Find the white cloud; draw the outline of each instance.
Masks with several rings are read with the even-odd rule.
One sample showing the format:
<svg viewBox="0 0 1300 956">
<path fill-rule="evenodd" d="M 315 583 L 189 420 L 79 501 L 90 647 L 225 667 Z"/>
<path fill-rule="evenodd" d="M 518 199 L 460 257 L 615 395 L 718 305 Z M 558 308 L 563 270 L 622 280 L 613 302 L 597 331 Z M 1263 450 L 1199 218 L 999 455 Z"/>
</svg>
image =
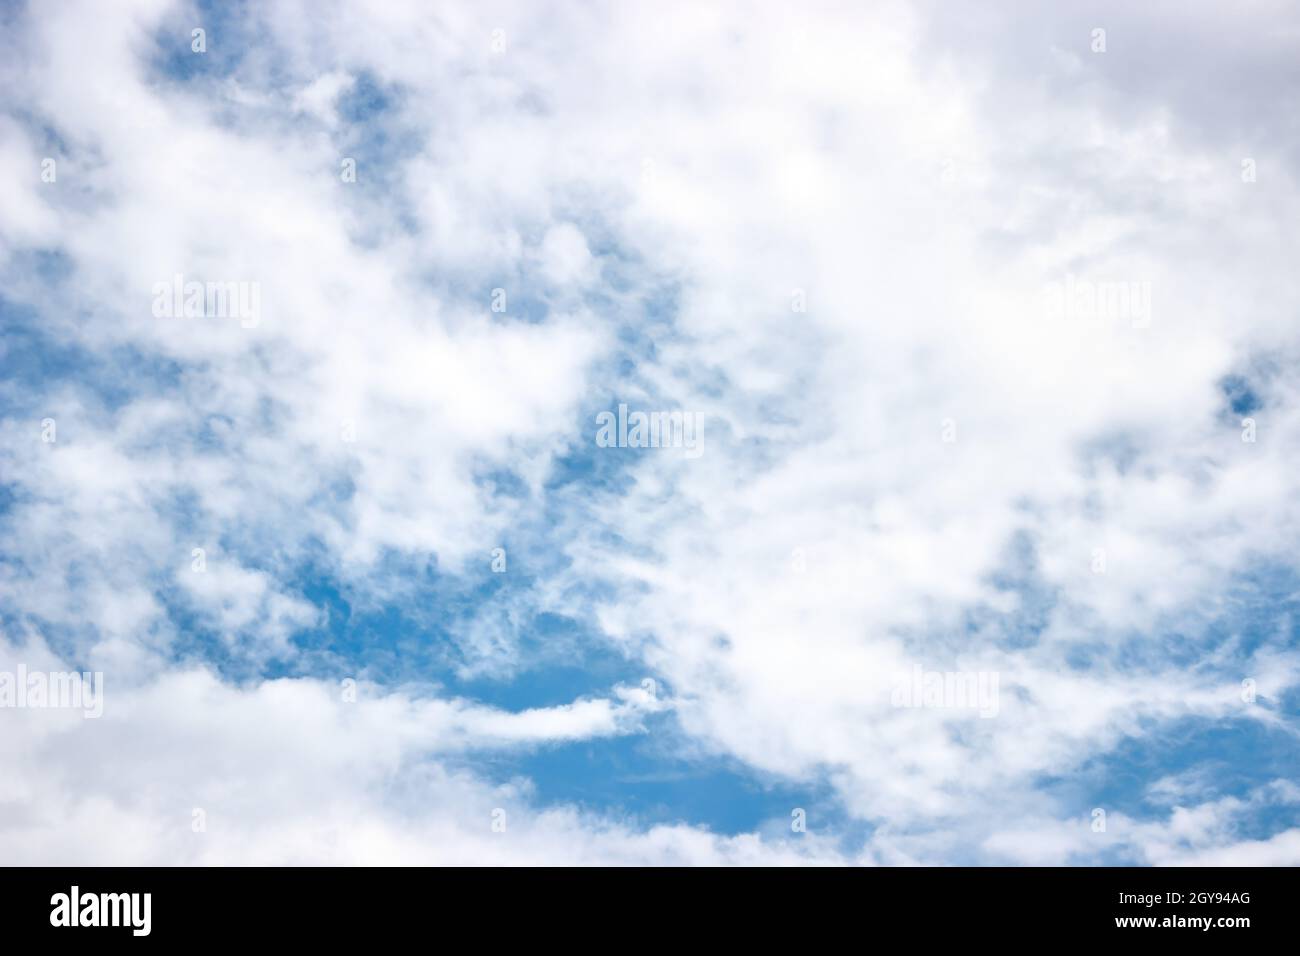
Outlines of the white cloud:
<svg viewBox="0 0 1300 956">
<path fill-rule="evenodd" d="M 356 78 L 340 71 L 333 71 L 320 76 L 305 85 L 294 95 L 293 104 L 295 108 L 318 119 L 330 127 L 337 127 L 338 119 L 336 112 L 337 102 L 340 95 L 353 87 Z"/>
</svg>

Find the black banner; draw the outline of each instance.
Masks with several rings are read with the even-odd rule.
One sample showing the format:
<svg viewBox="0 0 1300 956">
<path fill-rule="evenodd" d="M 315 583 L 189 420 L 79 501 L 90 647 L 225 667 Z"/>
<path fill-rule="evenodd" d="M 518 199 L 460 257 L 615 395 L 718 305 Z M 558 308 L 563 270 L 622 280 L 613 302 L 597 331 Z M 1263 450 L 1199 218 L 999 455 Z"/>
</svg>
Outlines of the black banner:
<svg viewBox="0 0 1300 956">
<path fill-rule="evenodd" d="M 847 936 L 869 946 L 902 936 L 920 946 L 952 940 L 968 943 L 1105 940 L 1157 946 L 1228 946 L 1293 939 L 1295 872 L 1287 869 L 801 869 L 797 870 L 569 869 L 44 869 L 1 869 L 0 917 L 7 942 L 130 945 L 275 941 L 305 945 L 399 945 L 411 935 L 452 926 L 488 946 L 516 940 L 535 946 L 577 940 L 614 942 L 629 934 L 663 941 L 747 938 L 757 930 L 772 945 Z"/>
</svg>

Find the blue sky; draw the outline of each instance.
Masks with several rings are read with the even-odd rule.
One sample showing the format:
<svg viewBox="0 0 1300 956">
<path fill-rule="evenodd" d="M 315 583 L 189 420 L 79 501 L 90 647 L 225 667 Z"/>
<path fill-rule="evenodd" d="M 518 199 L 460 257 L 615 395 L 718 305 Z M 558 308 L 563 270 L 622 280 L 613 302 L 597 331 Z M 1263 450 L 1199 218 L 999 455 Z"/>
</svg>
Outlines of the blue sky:
<svg viewBox="0 0 1300 956">
<path fill-rule="evenodd" d="M 994 9 L 974 24 L 945 5 L 724 9 L 392 3 L 388 16 L 361 21 L 342 4 L 192 5 L 145 0 L 115 10 L 5 6 L 0 73 L 0 670 L 102 672 L 105 715 L 0 708 L 15 787 L 0 794 L 0 860 L 96 863 L 1280 864 L 1300 862 L 1295 440 L 1300 437 L 1296 326 L 1294 138 L 1275 91 L 1292 83 L 1293 16 L 1266 5 L 1245 18 L 1166 5 Z M 603 447 L 595 416 L 622 406 L 700 422 L 701 448 Z M 154 288 L 174 278 L 257 289 L 257 315 L 158 316 Z M 896 691 L 911 673 L 994 682 L 994 711 L 982 717 L 951 687 L 918 707 L 899 706 Z M 1231 89 L 1207 90 L 1204 59 L 1241 68 Z M 1043 304 L 1062 288 L 1085 290 L 1065 316 Z"/>
</svg>

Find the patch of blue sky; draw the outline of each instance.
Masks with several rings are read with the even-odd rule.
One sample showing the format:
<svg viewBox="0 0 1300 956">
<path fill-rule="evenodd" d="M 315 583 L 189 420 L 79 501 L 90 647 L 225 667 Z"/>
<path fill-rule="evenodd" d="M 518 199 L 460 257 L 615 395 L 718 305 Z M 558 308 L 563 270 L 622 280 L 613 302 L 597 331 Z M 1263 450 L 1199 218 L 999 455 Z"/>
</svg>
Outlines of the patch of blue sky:
<svg viewBox="0 0 1300 956">
<path fill-rule="evenodd" d="M 353 74 L 351 84 L 341 91 L 336 102 L 336 111 L 340 121 L 335 137 L 340 150 L 357 160 L 357 185 L 365 189 L 368 184 L 381 186 L 387 189 L 405 181 L 397 177 L 402 173 L 403 160 L 412 157 L 429 145 L 427 139 L 405 116 L 405 91 L 397 85 L 385 84 L 367 70 Z"/>
<path fill-rule="evenodd" d="M 486 461 L 478 464 L 474 470 L 474 483 L 493 499 L 504 498 L 513 501 L 523 501 L 529 497 L 529 487 L 521 475 L 511 469 Z"/>
<path fill-rule="evenodd" d="M 1240 416 L 1248 416 L 1262 408 L 1263 404 L 1256 392 L 1250 379 L 1243 375 L 1237 374 L 1230 374 L 1220 381 L 1220 388 L 1233 415 Z"/>
<path fill-rule="evenodd" d="M 29 276 L 39 281 L 41 287 L 57 288 L 60 284 L 72 278 L 75 272 L 75 263 L 69 255 L 61 250 L 45 248 L 45 249 L 24 249 L 16 251 L 13 255 L 11 268 L 14 273 Z"/>
<path fill-rule="evenodd" d="M 21 493 L 20 487 L 15 483 L 7 482 L 0 476 L 0 519 L 9 512 L 20 499 Z M 0 552 L 0 561 L 4 560 L 3 552 Z"/>
<path fill-rule="evenodd" d="M 391 555 L 387 566 L 405 589 L 415 584 L 415 594 L 363 610 L 353 609 L 343 589 L 318 572 L 301 590 L 314 604 L 329 611 L 326 633 L 298 641 L 302 655 L 291 663 L 277 661 L 260 676 L 364 677 L 389 687 L 427 687 L 444 696 L 455 696 L 512 711 L 567 704 L 576 699 L 607 695 L 616 684 L 638 686 L 648 675 L 642 665 L 624 656 L 582 622 L 546 613 L 530 615 L 519 629 L 520 657 L 527 664 L 506 677 L 460 674 L 449 625 L 480 614 L 517 582 L 508 575 L 486 575 L 475 587 L 458 578 L 441 578 L 431 562 L 418 569 L 401 556 Z M 834 800 L 832 788 L 823 780 L 796 783 L 760 774 L 721 758 L 681 756 L 669 743 L 679 735 L 672 717 L 665 714 L 646 717 L 647 733 L 549 745 L 513 752 L 477 751 L 462 758 L 478 773 L 502 782 L 523 774 L 533 781 L 540 804 L 572 804 L 615 819 L 633 818 L 642 825 L 682 823 L 704 826 L 723 834 L 745 833 L 774 819 L 788 822 L 793 808 L 804 808 L 811 826 L 865 840 L 863 825 L 851 822 Z M 218 668 L 244 666 L 236 659 L 224 658 L 209 632 L 191 621 L 185 629 L 191 640 L 204 644 Z"/>
<path fill-rule="evenodd" d="M 449 693 L 512 711 L 562 705 L 583 698 L 607 697 L 616 685 L 638 686 L 648 674 L 644 666 L 620 653 L 609 642 L 599 641 L 588 624 L 555 615 L 540 614 L 521 633 L 522 639 L 533 645 L 536 653 L 531 666 L 515 673 L 507 680 L 474 675 L 448 675 L 442 684 Z"/>
<path fill-rule="evenodd" d="M 478 284 L 469 297 L 470 301 L 482 301 L 484 313 L 490 315 L 494 321 L 502 323 L 519 322 L 532 325 L 542 324 L 551 315 L 552 303 L 538 285 L 521 277 L 521 273 L 516 270 L 489 278 Z M 504 303 L 494 308 L 494 302 L 499 301 L 497 289 L 504 291 Z"/>
<path fill-rule="evenodd" d="M 1249 571 L 1234 575 L 1220 590 L 1180 610 L 1178 616 L 1161 620 L 1156 628 L 1159 638 L 1137 632 L 1113 638 L 1077 641 L 1066 655 L 1071 666 L 1084 671 L 1095 666 L 1119 667 L 1137 672 L 1166 670 L 1172 667 L 1193 671 L 1213 667 L 1232 668 L 1268 643 L 1294 649 L 1300 641 L 1300 579 L 1288 568 L 1275 564 L 1258 564 Z M 1058 591 L 1045 583 L 1038 571 L 1034 544 L 1027 534 L 1018 534 L 1010 544 L 998 569 L 988 578 L 992 587 L 1015 596 L 1016 606 L 1008 612 L 981 604 L 964 612 L 958 639 L 945 643 L 941 636 L 927 631 L 916 636 L 916 641 L 931 651 L 955 652 L 987 641 L 1008 649 L 1031 647 L 1057 615 L 1078 612 L 1060 605 Z M 1227 652 L 1226 664 L 1219 652 Z"/>
<path fill-rule="evenodd" d="M 254 685 L 265 679 L 292 675 L 275 661 L 266 666 L 255 662 L 250 655 L 255 636 L 254 632 L 231 633 L 213 625 L 211 618 L 198 611 L 185 590 L 177 586 L 175 579 L 164 573 L 153 576 L 153 596 L 163 609 L 173 634 L 170 652 L 176 664 L 185 667 L 197 667 L 215 672 L 224 680 L 241 685 Z M 193 573 L 186 553 L 183 564 L 179 561 L 181 573 Z"/>
<path fill-rule="evenodd" d="M 178 6 L 165 17 L 153 37 L 156 52 L 151 64 L 159 81 L 181 84 L 229 76 L 238 70 L 250 50 L 259 48 L 251 34 L 251 25 L 256 22 L 253 5 L 241 0 L 218 2 L 211 0 L 198 0 L 194 7 Z M 194 49 L 197 42 L 193 31 L 203 29 L 203 53 Z"/>
<path fill-rule="evenodd" d="M 1294 782 L 1300 778 L 1300 750 L 1293 732 L 1245 718 L 1222 720 L 1194 717 L 1167 724 L 1151 722 L 1107 753 L 1094 756 L 1066 776 L 1039 778 L 1034 784 L 1064 809 L 1072 808 L 1085 827 L 1094 807 L 1144 822 L 1165 822 L 1174 806 L 1189 806 L 1229 797 L 1248 803 L 1252 794 L 1279 780 Z M 1261 799 L 1240 815 L 1234 826 L 1237 839 L 1263 839 L 1300 823 L 1300 803 Z M 1175 782 L 1172 791 L 1154 785 L 1167 779 Z"/>
<path fill-rule="evenodd" d="M 1225 582 L 1222 589 L 1176 619 L 1162 622 L 1157 626 L 1158 639 L 1138 633 L 1106 653 L 1110 664 L 1134 672 L 1166 670 L 1172 668 L 1190 671 L 1208 671 L 1233 680 L 1250 676 L 1240 672 L 1252 654 L 1268 646 L 1291 650 L 1300 645 L 1300 581 L 1292 570 L 1278 565 L 1260 565 Z"/>
<path fill-rule="evenodd" d="M 1300 745 L 1293 730 L 1253 719 L 1251 708 L 1262 708 L 1290 722 L 1300 713 L 1300 692 L 1271 699 L 1260 690 L 1254 702 L 1241 700 L 1241 714 L 1218 718 L 1190 717 L 1172 724 L 1148 720 L 1110 752 L 1094 757 L 1066 777 L 1041 780 L 1038 785 L 1057 796 L 1063 804 L 1112 809 L 1139 820 L 1163 820 L 1169 811 L 1159 794 L 1147 793 L 1153 784 L 1166 777 L 1192 777 L 1197 792 L 1185 798 L 1186 805 L 1228 796 L 1246 801 L 1251 792 L 1276 780 L 1300 781 Z M 1224 690 L 1240 700 L 1243 679 L 1252 678 L 1250 655 L 1266 645 L 1293 650 L 1299 642 L 1296 578 L 1289 570 L 1260 568 L 1229 583 L 1225 593 L 1232 612 L 1183 635 L 1160 630 L 1162 638 L 1124 642 L 1117 652 L 1104 651 L 1107 665 L 1124 667 L 1130 675 L 1172 669 L 1208 669 L 1224 682 Z M 1260 840 L 1300 822 L 1300 805 L 1280 801 L 1261 803 L 1242 815 L 1237 838 Z M 1211 664 L 1211 655 L 1227 649 L 1226 661 Z"/>
<path fill-rule="evenodd" d="M 634 480 L 632 473 L 636 454 L 646 452 L 655 453 L 653 449 L 602 448 L 596 444 L 595 437 L 598 430 L 597 415 L 602 411 L 616 411 L 617 403 L 612 396 L 604 401 L 589 404 L 579 415 L 576 440 L 556 457 L 545 484 L 547 494 L 567 489 L 580 496 L 598 493 L 616 493 L 631 486 Z"/>
<path fill-rule="evenodd" d="M 380 115 L 393 109 L 400 100 L 400 92 L 397 87 L 391 85 L 385 86 L 371 71 L 359 71 L 355 76 L 352 85 L 339 96 L 337 110 L 339 118 L 349 124 L 359 125 L 368 123 Z M 382 129 L 378 132 L 383 135 Z"/>
<path fill-rule="evenodd" d="M 1029 647 L 1036 643 L 1049 624 L 1058 602 L 1058 591 L 1044 581 L 1039 570 L 1036 546 L 1031 536 L 1023 531 L 1015 534 L 1005 549 L 1000 567 L 990 575 L 989 582 L 997 591 L 1014 593 L 1017 599 L 1015 609 L 1010 612 L 996 611 L 984 605 L 967 612 L 965 630 L 967 634 L 980 634 L 991 640 L 998 646 L 1010 649 Z"/>
<path fill-rule="evenodd" d="M 182 370 L 178 363 L 128 345 L 92 350 L 70 342 L 47 324 L 36 310 L 0 297 L 0 332 L 4 372 L 0 382 L 4 403 L 0 413 L 7 417 L 37 413 L 57 419 L 60 442 L 74 439 L 79 424 L 75 418 L 59 418 L 47 395 L 64 385 L 74 387 L 79 395 L 91 397 L 110 413 L 138 397 L 141 391 L 166 392 L 179 384 Z M 62 274 L 63 268 L 50 266 Z"/>
<path fill-rule="evenodd" d="M 1235 418 L 1252 415 L 1266 407 L 1280 380 L 1284 381 L 1292 369 L 1293 363 L 1281 353 L 1270 350 L 1260 350 L 1243 357 L 1236 365 L 1233 371 L 1220 379 L 1218 385 L 1224 400 L 1224 413 Z"/>
<path fill-rule="evenodd" d="M 535 579 L 525 559 L 507 547 L 507 573 L 492 573 L 487 551 L 479 567 L 457 576 L 440 571 L 435 558 L 388 552 L 360 585 L 341 582 L 323 560 L 308 560 L 283 579 L 288 587 L 324 612 L 324 624 L 295 636 L 296 655 L 269 667 L 267 676 L 361 677 L 388 687 L 425 684 L 447 694 L 462 696 L 513 709 L 567 703 L 580 696 L 607 695 L 614 684 L 638 682 L 647 674 L 613 651 L 586 623 L 537 608 L 530 590 Z M 500 622 L 507 641 L 499 667 L 476 660 L 465 636 L 476 626 Z M 382 582 L 383 594 L 369 590 L 372 582 Z"/>
<path fill-rule="evenodd" d="M 534 782 L 536 798 L 541 804 L 566 804 L 645 828 L 656 825 L 686 824 L 706 827 L 717 834 L 732 835 L 760 830 L 773 839 L 802 839 L 790 826 L 794 809 L 804 809 L 808 831 L 835 835 L 856 850 L 866 838 L 871 827 L 848 819 L 827 780 L 817 774 L 802 782 L 759 772 L 728 758 L 694 755 L 677 746 L 681 736 L 671 715 L 661 715 L 650 719 L 648 734 L 593 739 L 529 752 L 474 754 L 471 761 L 475 771 L 498 783 L 522 775 Z"/>
<path fill-rule="evenodd" d="M 1047 583 L 1039 572 L 1037 552 L 1032 536 L 1023 530 L 1013 534 L 1004 547 L 998 565 L 986 578 L 986 583 L 997 591 L 1016 598 L 1012 609 L 1001 609 L 984 602 L 961 610 L 958 626 L 954 628 L 941 621 L 937 627 L 914 628 L 899 633 L 909 650 L 924 666 L 940 670 L 953 667 L 960 658 L 982 648 L 1021 650 L 1036 645 L 1059 607 L 1059 591 Z"/>
<path fill-rule="evenodd" d="M 58 128 L 47 118 L 33 112 L 20 103 L 10 102 L 5 104 L 5 111 L 8 116 L 21 126 L 34 145 L 45 156 L 57 158 L 70 156 L 72 150 L 72 145 Z"/>
</svg>

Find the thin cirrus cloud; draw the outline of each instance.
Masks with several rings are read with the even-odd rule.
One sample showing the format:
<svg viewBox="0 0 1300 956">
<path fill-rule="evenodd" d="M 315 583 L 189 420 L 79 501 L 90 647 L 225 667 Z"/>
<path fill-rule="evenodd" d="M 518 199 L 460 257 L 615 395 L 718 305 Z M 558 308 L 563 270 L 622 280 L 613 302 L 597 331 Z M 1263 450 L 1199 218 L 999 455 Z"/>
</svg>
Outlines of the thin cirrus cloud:
<svg viewBox="0 0 1300 956">
<path fill-rule="evenodd" d="M 0 579 L 3 664 L 104 671 L 104 717 L 6 710 L 3 858 L 34 862 L 1296 863 L 1296 481 L 1289 454 L 1300 429 L 1295 385 L 1294 137 L 1275 92 L 1293 85 L 1295 15 L 1268 3 L 1239 16 L 1161 6 L 952 11 L 946 5 L 677 7 L 390 4 L 362 22 L 337 5 L 281 3 L 234 18 L 220 8 L 141 1 L 108 14 L 94 5 L 6 10 L 0 127 L 0 320 L 4 321 Z M 699 414 L 703 454 L 595 445 L 595 416 L 619 405 Z M 155 288 L 175 278 L 257 284 L 258 321 L 155 315 Z M 916 670 L 997 676 L 995 709 L 898 707 L 897 687 Z M 1059 295 L 1086 283 L 1131 295 L 1114 314 L 1062 309 Z M 1203 83 L 1207 59 L 1236 77 L 1230 91 Z"/>
</svg>

